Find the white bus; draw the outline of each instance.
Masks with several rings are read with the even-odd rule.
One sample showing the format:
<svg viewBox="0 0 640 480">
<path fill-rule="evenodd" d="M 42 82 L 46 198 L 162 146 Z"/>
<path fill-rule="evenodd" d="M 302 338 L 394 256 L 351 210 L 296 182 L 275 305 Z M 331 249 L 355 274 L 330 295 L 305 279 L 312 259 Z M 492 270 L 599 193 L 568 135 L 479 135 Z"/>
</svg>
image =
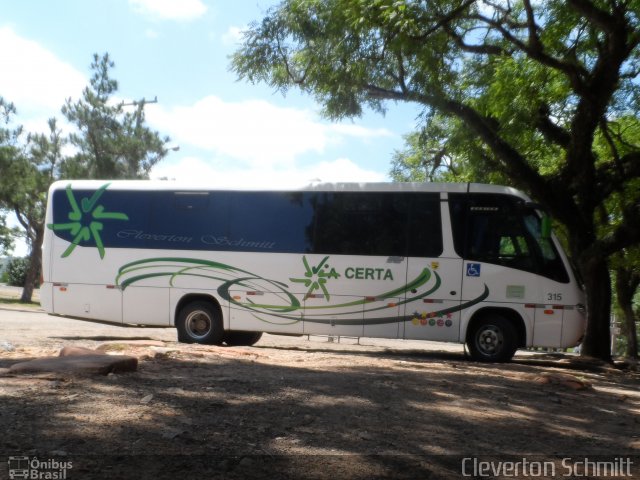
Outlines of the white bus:
<svg viewBox="0 0 640 480">
<path fill-rule="evenodd" d="M 50 187 L 43 252 L 42 306 L 51 314 L 112 323 L 178 328 L 178 341 L 210 344 L 253 345 L 264 332 L 291 335 L 320 335 L 432 340 L 466 343 L 474 359 L 486 361 L 508 361 L 519 347 L 572 347 L 580 341 L 585 327 L 583 293 L 558 240 L 544 232 L 542 215 L 525 195 L 511 188 L 476 184 L 395 183 L 357 184 L 320 184 L 290 191 L 186 188 L 170 182 L 134 181 L 58 181 Z"/>
</svg>

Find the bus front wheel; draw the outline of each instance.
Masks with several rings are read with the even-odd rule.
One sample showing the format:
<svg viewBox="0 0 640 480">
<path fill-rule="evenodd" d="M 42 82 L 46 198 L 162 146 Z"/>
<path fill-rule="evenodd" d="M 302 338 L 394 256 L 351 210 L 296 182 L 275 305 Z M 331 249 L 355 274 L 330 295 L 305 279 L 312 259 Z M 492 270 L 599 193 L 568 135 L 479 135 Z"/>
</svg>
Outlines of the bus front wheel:
<svg viewBox="0 0 640 480">
<path fill-rule="evenodd" d="M 495 314 L 491 314 L 483 317 L 472 326 L 467 342 L 472 358 L 477 361 L 488 362 L 505 362 L 510 361 L 517 349 L 517 331 L 513 324 L 503 316 Z"/>
<path fill-rule="evenodd" d="M 214 306 L 209 303 L 201 301 L 197 301 L 188 304 L 180 310 L 176 324 L 178 332 L 178 341 L 186 343 L 212 344 L 216 345 L 222 343 L 224 333 L 221 316 Z"/>
</svg>

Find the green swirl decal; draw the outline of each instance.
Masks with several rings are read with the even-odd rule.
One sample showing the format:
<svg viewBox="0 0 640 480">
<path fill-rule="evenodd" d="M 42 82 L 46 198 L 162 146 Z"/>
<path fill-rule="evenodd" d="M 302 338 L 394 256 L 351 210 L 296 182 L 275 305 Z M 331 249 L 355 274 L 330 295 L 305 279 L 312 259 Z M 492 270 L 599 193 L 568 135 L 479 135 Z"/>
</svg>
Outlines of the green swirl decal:
<svg viewBox="0 0 640 480">
<path fill-rule="evenodd" d="M 293 294 L 288 284 L 276 280 L 265 278 L 252 272 L 219 262 L 183 257 L 166 257 L 146 259 L 125 264 L 118 271 L 115 282 L 123 289 L 147 279 L 166 277 L 169 286 L 179 287 L 180 280 L 187 277 L 199 279 L 211 284 L 210 288 L 215 288 L 219 297 L 228 302 L 232 309 L 242 311 L 265 323 L 284 325 L 303 321 L 313 323 L 341 325 L 355 325 L 363 323 L 363 314 L 379 312 L 384 316 L 367 318 L 366 324 L 380 324 L 410 321 L 413 316 L 398 316 L 398 306 L 422 300 L 436 292 L 441 287 L 441 279 L 437 272 L 425 268 L 413 279 L 403 286 L 371 296 L 363 296 L 354 301 L 339 303 L 330 303 L 330 295 L 324 286 L 328 276 L 318 276 L 319 272 L 328 270 L 324 267 L 329 257 L 325 257 L 316 267 L 310 267 L 305 257 L 303 261 L 309 275 L 304 279 L 290 278 L 291 282 L 304 285 L 306 293 Z M 470 302 L 431 313 L 435 315 L 442 315 L 467 308 L 486 299 L 490 292 L 486 286 L 483 294 Z M 316 290 L 324 292 L 321 296 L 327 303 L 323 305 L 308 304 L 309 295 Z M 254 291 L 255 297 L 245 296 L 244 301 L 239 293 Z M 265 294 L 267 301 L 260 302 Z"/>
<path fill-rule="evenodd" d="M 100 220 L 110 219 L 111 220 L 129 220 L 128 216 L 124 213 L 114 212 L 104 212 L 104 205 L 96 205 L 98 201 L 109 185 L 109 182 L 97 190 L 93 194 L 90 198 L 86 197 L 82 198 L 79 206 L 70 184 L 66 188 L 66 195 L 72 210 L 68 213 L 69 223 L 55 224 L 47 224 L 48 228 L 54 231 L 69 230 L 74 237 L 70 245 L 62 255 L 63 258 L 69 256 L 81 242 L 89 242 L 92 238 L 99 252 L 100 258 L 103 259 L 105 255 L 105 250 L 100 233 L 103 229 L 104 225 Z"/>
</svg>

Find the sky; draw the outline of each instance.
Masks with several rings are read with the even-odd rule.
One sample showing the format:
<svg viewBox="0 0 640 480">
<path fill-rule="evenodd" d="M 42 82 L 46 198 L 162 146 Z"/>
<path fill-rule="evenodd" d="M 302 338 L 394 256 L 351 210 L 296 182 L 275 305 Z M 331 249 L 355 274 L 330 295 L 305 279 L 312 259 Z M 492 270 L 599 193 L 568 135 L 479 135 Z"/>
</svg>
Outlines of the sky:
<svg viewBox="0 0 640 480">
<path fill-rule="evenodd" d="M 403 136 L 416 128 L 419 111 L 416 106 L 391 104 L 386 115 L 370 112 L 357 119 L 331 122 L 321 117 L 320 107 L 311 96 L 290 90 L 285 96 L 266 85 L 239 81 L 229 67 L 229 57 L 240 45 L 243 30 L 252 22 L 260 20 L 275 1 L 260 0 L 0 0 L 0 95 L 17 107 L 16 121 L 28 132 L 45 132 L 47 119 L 54 116 L 63 121 L 60 109 L 66 98 L 78 99 L 89 80 L 92 55 L 108 52 L 115 64 L 111 74 L 119 83 L 118 97 L 126 101 L 157 98 L 158 103 L 146 105 L 148 126 L 170 137 L 171 152 L 151 170 L 151 178 L 162 177 L 201 184 L 265 188 L 302 186 L 315 181 L 340 182 L 387 181 L 393 152 L 403 147 Z M 25 255 L 24 246 L 20 244 L 13 254 Z"/>
</svg>

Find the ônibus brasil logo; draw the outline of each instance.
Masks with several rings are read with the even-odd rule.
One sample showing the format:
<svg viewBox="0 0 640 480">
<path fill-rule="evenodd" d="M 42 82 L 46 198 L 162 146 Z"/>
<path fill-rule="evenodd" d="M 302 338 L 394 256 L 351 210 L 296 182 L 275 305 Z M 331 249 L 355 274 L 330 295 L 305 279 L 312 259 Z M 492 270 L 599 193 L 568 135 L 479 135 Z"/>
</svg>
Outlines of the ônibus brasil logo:
<svg viewBox="0 0 640 480">
<path fill-rule="evenodd" d="M 46 226 L 54 231 L 69 230 L 74 237 L 70 245 L 62 255 L 63 258 L 69 256 L 81 242 L 89 242 L 92 238 L 99 252 L 100 258 L 103 259 L 105 254 L 104 246 L 100 234 L 103 228 L 103 223 L 99 220 L 129 220 L 128 216 L 124 213 L 112 212 L 105 212 L 105 207 L 97 203 L 110 183 L 106 183 L 89 197 L 82 198 L 79 206 L 70 184 L 66 188 L 66 193 L 71 209 L 68 214 L 69 223 L 49 224 Z"/>
<path fill-rule="evenodd" d="M 297 283 L 302 283 L 308 290 L 304 298 L 310 298 L 314 291 L 318 290 L 322 290 L 325 299 L 330 300 L 330 295 L 326 287 L 328 280 L 332 278 L 338 279 L 340 276 L 334 268 L 329 269 L 329 265 L 326 263 L 330 256 L 325 256 L 316 267 L 312 267 L 310 266 L 305 256 L 303 256 L 303 263 L 306 270 L 304 276 L 306 278 L 290 278 L 290 281 Z"/>
</svg>

